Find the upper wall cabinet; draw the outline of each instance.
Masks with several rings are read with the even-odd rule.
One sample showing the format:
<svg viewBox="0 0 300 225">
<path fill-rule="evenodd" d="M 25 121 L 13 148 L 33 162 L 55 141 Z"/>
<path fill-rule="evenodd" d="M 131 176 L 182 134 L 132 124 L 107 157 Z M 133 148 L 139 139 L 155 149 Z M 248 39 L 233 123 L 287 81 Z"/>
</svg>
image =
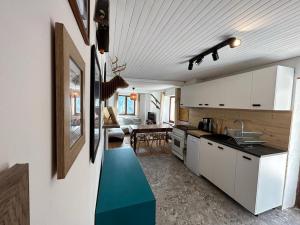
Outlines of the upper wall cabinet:
<svg viewBox="0 0 300 225">
<path fill-rule="evenodd" d="M 281 66 L 273 66 L 267 68 L 218 79 L 206 82 L 182 87 L 181 93 L 181 106 L 190 107 L 203 107 L 222 108 L 245 109 L 272 110 L 291 110 L 291 105 L 294 75 L 294 70 L 295 69 Z"/>
<path fill-rule="evenodd" d="M 219 102 L 218 106 L 225 108 L 231 108 L 248 109 L 250 105 L 251 94 L 252 72 L 247 72 L 249 73 L 238 74 L 240 75 L 231 76 L 221 79 L 219 79 L 221 84 L 220 83 L 220 88 L 223 93 L 220 93 L 221 97 L 220 96 L 221 101 Z"/>
<path fill-rule="evenodd" d="M 195 87 L 199 84 L 192 84 L 194 85 L 185 86 L 181 88 L 181 100 L 180 105 L 186 107 L 197 107 L 197 106 L 194 100 L 197 95 L 195 92 L 197 88 Z"/>
<path fill-rule="evenodd" d="M 294 73 L 294 69 L 292 68 L 280 66 L 274 66 L 254 71 L 253 72 L 252 90 L 251 103 L 252 108 L 256 109 L 269 110 L 291 110 L 291 104 L 293 87 Z"/>
</svg>

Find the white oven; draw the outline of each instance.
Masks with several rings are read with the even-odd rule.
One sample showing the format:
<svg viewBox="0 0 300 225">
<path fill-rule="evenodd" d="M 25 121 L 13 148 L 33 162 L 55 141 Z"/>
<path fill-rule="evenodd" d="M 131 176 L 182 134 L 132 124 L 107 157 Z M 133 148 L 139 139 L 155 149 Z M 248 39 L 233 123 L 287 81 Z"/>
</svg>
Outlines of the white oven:
<svg viewBox="0 0 300 225">
<path fill-rule="evenodd" d="M 174 128 L 172 134 L 171 133 L 172 141 L 172 153 L 178 157 L 182 160 L 184 160 L 184 153 L 186 145 L 186 135 L 184 131 Z"/>
</svg>

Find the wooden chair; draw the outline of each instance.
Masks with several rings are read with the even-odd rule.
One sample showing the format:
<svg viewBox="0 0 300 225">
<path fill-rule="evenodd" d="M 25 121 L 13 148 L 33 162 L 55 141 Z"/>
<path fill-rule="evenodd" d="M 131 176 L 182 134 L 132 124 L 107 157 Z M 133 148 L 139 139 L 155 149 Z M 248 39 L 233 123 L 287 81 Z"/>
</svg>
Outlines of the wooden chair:
<svg viewBox="0 0 300 225">
<path fill-rule="evenodd" d="M 141 142 L 143 142 L 147 145 L 145 146 L 149 146 L 149 142 L 148 135 L 144 133 L 139 133 L 136 135 L 137 141 L 137 146 L 139 149 Z"/>
</svg>

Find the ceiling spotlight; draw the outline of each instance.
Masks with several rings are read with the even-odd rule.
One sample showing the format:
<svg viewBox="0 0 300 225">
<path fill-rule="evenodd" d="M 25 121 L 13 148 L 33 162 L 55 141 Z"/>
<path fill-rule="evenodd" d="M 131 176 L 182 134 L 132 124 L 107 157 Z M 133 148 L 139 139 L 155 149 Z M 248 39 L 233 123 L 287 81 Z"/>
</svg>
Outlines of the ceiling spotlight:
<svg viewBox="0 0 300 225">
<path fill-rule="evenodd" d="M 192 70 L 193 68 L 193 61 L 190 61 L 188 66 L 188 70 Z"/>
<path fill-rule="evenodd" d="M 231 38 L 229 44 L 230 48 L 234 48 L 240 46 L 241 44 L 241 40 L 236 38 Z"/>
<path fill-rule="evenodd" d="M 188 69 L 191 70 L 193 69 L 193 65 L 194 61 L 198 66 L 202 62 L 205 56 L 212 54 L 212 57 L 214 61 L 217 61 L 219 59 L 218 50 L 224 47 L 229 45 L 231 49 L 239 46 L 241 45 L 241 40 L 236 38 L 237 37 L 231 37 L 227 39 L 210 48 L 199 54 L 190 59 L 189 62 Z"/>
<path fill-rule="evenodd" d="M 199 57 L 201 58 L 199 58 L 194 62 L 198 65 L 200 65 L 203 60 L 203 57 Z"/>
<path fill-rule="evenodd" d="M 219 58 L 218 52 L 216 51 L 215 50 L 212 54 L 212 57 L 214 61 L 217 61 Z"/>
</svg>

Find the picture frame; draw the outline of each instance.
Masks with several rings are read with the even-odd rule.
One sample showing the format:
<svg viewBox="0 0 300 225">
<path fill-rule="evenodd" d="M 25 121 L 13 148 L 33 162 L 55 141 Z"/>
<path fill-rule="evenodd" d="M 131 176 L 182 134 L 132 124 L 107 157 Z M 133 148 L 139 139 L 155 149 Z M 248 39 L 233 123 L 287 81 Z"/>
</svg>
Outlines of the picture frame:
<svg viewBox="0 0 300 225">
<path fill-rule="evenodd" d="M 90 23 L 90 0 L 69 0 L 69 3 L 73 12 L 75 18 L 86 45 L 89 45 L 89 41 Z"/>
<path fill-rule="evenodd" d="M 15 225 L 19 224 L 26 225 L 30 225 L 30 204 L 29 181 L 29 164 L 27 163 L 25 164 L 16 164 L 13 166 L 0 172 L 0 223 L 7 225 Z"/>
<path fill-rule="evenodd" d="M 56 97 L 56 141 L 57 163 L 57 179 L 64 179 L 85 143 L 85 138 L 84 101 L 85 97 L 84 93 L 85 89 L 84 87 L 85 75 L 85 63 L 79 52 L 63 24 L 59 23 L 55 23 L 55 69 L 56 77 L 55 75 Z"/>
<path fill-rule="evenodd" d="M 102 77 L 101 70 L 97 55 L 96 47 L 94 44 L 91 48 L 91 74 L 90 97 L 90 158 L 93 164 L 95 161 L 99 145 L 101 138 L 101 130 L 102 110 L 101 103 L 102 81 Z"/>
</svg>

